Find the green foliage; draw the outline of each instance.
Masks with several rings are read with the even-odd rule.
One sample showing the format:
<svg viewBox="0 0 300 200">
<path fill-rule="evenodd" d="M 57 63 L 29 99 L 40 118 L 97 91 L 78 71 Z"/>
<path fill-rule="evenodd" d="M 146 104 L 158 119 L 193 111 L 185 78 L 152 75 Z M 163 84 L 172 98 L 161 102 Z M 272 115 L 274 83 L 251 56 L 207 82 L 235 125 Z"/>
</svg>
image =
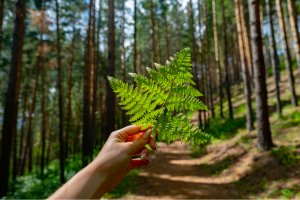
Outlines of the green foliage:
<svg viewBox="0 0 300 200">
<path fill-rule="evenodd" d="M 293 190 L 288 188 L 285 188 L 281 190 L 281 193 L 283 197 L 287 199 L 291 199 L 294 195 L 294 191 Z"/>
<path fill-rule="evenodd" d="M 133 73 L 129 73 L 134 79 L 136 85 L 130 85 L 112 77 L 108 77 L 111 85 L 114 91 L 120 99 L 120 104 L 123 110 L 127 111 L 127 115 L 131 115 L 130 122 L 144 127 L 153 126 L 154 130 L 153 133 L 159 132 L 158 139 L 169 143 L 178 139 L 179 138 L 184 142 L 188 142 L 190 141 L 194 144 L 202 144 L 210 141 L 211 136 L 192 125 L 187 117 L 184 113 L 190 111 L 207 110 L 206 106 L 198 99 L 202 94 L 192 86 L 196 85 L 192 79 L 194 77 L 190 72 L 192 68 L 191 61 L 190 49 L 186 48 L 171 57 L 165 66 L 158 64 L 155 65 L 156 69 L 146 68 L 150 77 L 147 77 Z"/>
<path fill-rule="evenodd" d="M 217 175 L 220 174 L 227 169 L 236 162 L 237 158 L 234 156 L 230 156 L 216 163 L 212 164 L 202 164 L 198 166 L 201 170 L 201 171 L 205 171 L 209 174 L 213 175 Z"/>
<path fill-rule="evenodd" d="M 210 127 L 209 131 L 215 138 L 222 139 L 228 139 L 234 136 L 238 131 L 238 129 L 243 128 L 245 128 L 246 120 L 246 118 L 244 117 L 238 117 L 240 118 L 230 119 L 221 119 L 219 118 L 211 119 Z"/>
<path fill-rule="evenodd" d="M 207 147 L 206 149 L 207 145 L 205 144 L 201 144 L 203 145 L 190 145 L 190 156 L 193 158 L 198 158 L 206 154 L 207 152 Z"/>
<path fill-rule="evenodd" d="M 299 165 L 300 157 L 295 151 L 295 147 L 291 146 L 286 146 L 288 147 L 282 146 L 281 147 L 273 149 L 271 153 L 281 164 L 288 166 L 296 166 L 298 163 Z"/>
<path fill-rule="evenodd" d="M 30 174 L 18 177 L 15 182 L 11 182 L 10 187 L 10 191 L 8 194 L 7 198 L 12 199 L 42 199 L 46 198 L 52 194 L 60 186 L 59 173 L 59 164 L 58 160 L 53 160 L 45 170 L 44 173 L 44 180 L 41 179 L 40 172 L 37 168 Z M 66 161 L 65 172 L 66 178 L 69 179 L 79 171 L 82 167 L 81 162 L 77 162 L 82 158 L 79 154 L 71 158 Z"/>
</svg>

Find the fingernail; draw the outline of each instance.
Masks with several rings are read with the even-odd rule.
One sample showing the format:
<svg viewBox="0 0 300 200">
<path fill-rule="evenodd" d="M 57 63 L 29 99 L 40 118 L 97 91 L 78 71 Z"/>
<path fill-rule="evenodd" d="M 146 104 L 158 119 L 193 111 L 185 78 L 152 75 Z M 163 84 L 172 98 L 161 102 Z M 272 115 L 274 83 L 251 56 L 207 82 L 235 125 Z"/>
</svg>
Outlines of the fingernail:
<svg viewBox="0 0 300 200">
<path fill-rule="evenodd" d="M 144 139 L 148 139 L 150 137 L 152 130 L 150 129 L 148 130 L 147 130 L 143 136 Z"/>
<path fill-rule="evenodd" d="M 140 159 L 143 160 L 147 157 L 147 154 L 146 153 L 142 153 Z"/>
</svg>

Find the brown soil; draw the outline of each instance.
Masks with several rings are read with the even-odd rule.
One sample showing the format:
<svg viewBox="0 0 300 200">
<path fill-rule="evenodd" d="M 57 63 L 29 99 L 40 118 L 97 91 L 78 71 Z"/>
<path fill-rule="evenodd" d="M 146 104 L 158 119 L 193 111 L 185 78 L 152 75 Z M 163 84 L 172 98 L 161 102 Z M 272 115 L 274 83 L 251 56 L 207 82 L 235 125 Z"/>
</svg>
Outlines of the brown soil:
<svg viewBox="0 0 300 200">
<path fill-rule="evenodd" d="M 300 171 L 297 166 L 289 167 L 281 164 L 269 154 L 271 152 L 260 152 L 253 146 L 255 142 L 248 145 L 241 145 L 237 142 L 243 137 L 248 137 L 253 140 L 253 135 L 242 134 L 223 143 L 210 145 L 206 154 L 198 158 L 191 158 L 188 145 L 177 142 L 170 145 L 159 143 L 158 152 L 153 155 L 151 165 L 140 172 L 137 181 L 139 186 L 136 191 L 121 198 L 138 199 L 173 199 L 177 198 L 184 199 L 207 199 L 260 198 L 270 197 L 270 191 L 265 190 L 265 184 L 270 184 L 273 190 L 296 185 L 300 185 Z"/>
<path fill-rule="evenodd" d="M 249 133 L 244 130 L 240 130 L 238 134 L 228 140 L 209 145 L 205 153 L 197 158 L 192 158 L 190 149 L 188 145 L 178 142 L 168 145 L 161 143 L 158 144 L 158 151 L 152 155 L 151 161 L 151 165 L 140 172 L 137 178 L 138 189 L 122 197 L 126 199 L 200 199 L 205 198 L 209 199 L 262 198 L 283 198 L 283 188 L 295 188 L 297 195 L 293 198 L 300 198 L 300 170 L 299 165 L 288 166 L 282 163 L 269 152 L 261 152 L 256 147 L 257 140 L 255 132 Z M 299 125 L 292 125 L 291 127 L 287 127 L 280 129 L 280 134 L 273 137 L 276 145 L 281 146 L 297 146 L 296 151 L 299 157 L 300 150 Z M 234 107 L 237 107 L 244 102 L 241 91 L 235 95 Z M 270 97 L 274 96 L 273 81 L 269 77 L 268 83 Z M 285 74 L 282 79 L 282 85 L 286 93 L 288 87 Z M 291 111 L 300 111 L 300 107 L 290 110 Z M 291 113 L 284 111 L 284 115 L 287 116 Z M 271 124 L 276 124 L 275 120 L 271 119 Z M 298 87 L 296 92 L 300 93 L 300 89 Z"/>
</svg>

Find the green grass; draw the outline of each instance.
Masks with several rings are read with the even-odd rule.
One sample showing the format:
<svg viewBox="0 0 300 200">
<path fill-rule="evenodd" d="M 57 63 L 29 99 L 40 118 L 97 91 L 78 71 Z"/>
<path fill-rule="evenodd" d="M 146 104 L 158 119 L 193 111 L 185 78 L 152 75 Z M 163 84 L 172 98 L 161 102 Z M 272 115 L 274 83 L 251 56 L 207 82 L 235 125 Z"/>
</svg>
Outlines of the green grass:
<svg viewBox="0 0 300 200">
<path fill-rule="evenodd" d="M 41 179 L 39 169 L 34 169 L 32 173 L 18 177 L 15 182 L 10 182 L 9 192 L 5 199 L 44 199 L 51 195 L 54 192 L 61 186 L 59 178 L 59 164 L 58 160 L 52 160 L 49 164 L 44 173 L 44 180 Z M 127 175 L 117 188 L 110 192 L 105 195 L 105 198 L 119 198 L 128 192 L 134 191 L 137 186 L 134 180 L 137 175 L 137 171 L 133 170 Z M 67 181 L 78 172 L 82 169 L 81 160 L 81 155 L 77 154 L 74 158 L 67 159 L 65 166 L 65 174 Z"/>
<path fill-rule="evenodd" d="M 204 144 L 202 145 L 190 145 L 190 156 L 193 158 L 197 158 L 203 155 L 207 152 L 206 146 L 208 145 Z"/>
<path fill-rule="evenodd" d="M 212 134 L 216 139 L 220 139 L 225 140 L 230 138 L 237 134 L 239 129 L 245 128 L 246 122 L 246 118 L 244 117 L 238 117 L 240 118 L 228 119 L 221 119 L 219 118 L 211 119 L 210 128 L 208 131 L 211 135 Z"/>
<path fill-rule="evenodd" d="M 272 149 L 271 154 L 275 159 L 279 161 L 279 163 L 280 163 L 287 166 L 295 166 L 299 164 L 300 162 L 300 155 L 297 154 L 296 149 L 294 146 L 284 146 L 280 147 Z"/>
<path fill-rule="evenodd" d="M 200 169 L 205 171 L 209 174 L 213 175 L 217 175 L 221 173 L 225 170 L 227 169 L 236 161 L 237 157 L 235 156 L 230 156 L 223 160 L 214 164 L 202 164 L 198 166 Z"/>
<path fill-rule="evenodd" d="M 60 186 L 59 173 L 59 163 L 57 159 L 50 162 L 47 168 L 45 168 L 44 175 L 44 180 L 41 179 L 40 172 L 38 168 L 34 168 L 33 172 L 29 174 L 18 177 L 15 182 L 10 181 L 9 192 L 6 198 L 13 199 L 42 199 L 46 198 L 52 194 Z M 67 160 L 65 164 L 65 175 L 67 180 L 69 179 L 81 169 L 81 162 L 77 161 L 82 159 L 78 154 L 74 157 Z"/>
</svg>

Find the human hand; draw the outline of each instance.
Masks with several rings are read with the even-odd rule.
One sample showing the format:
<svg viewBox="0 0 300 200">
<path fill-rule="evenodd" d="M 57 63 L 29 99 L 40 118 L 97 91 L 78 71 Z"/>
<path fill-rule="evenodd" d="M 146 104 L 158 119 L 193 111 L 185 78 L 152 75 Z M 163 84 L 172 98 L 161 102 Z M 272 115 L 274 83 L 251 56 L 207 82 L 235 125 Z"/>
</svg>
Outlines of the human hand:
<svg viewBox="0 0 300 200">
<path fill-rule="evenodd" d="M 97 157 L 93 162 L 94 165 L 98 166 L 100 172 L 106 176 L 105 187 L 106 192 L 109 191 L 118 185 L 118 184 L 131 169 L 139 167 L 148 165 L 150 161 L 149 160 L 149 150 L 144 146 L 148 143 L 153 150 L 157 149 L 156 148 L 155 143 L 155 139 L 151 135 L 151 129 L 145 130 L 141 130 L 141 126 L 131 125 L 119 130 L 113 132 L 110 136 Z M 132 157 L 140 154 L 140 158 L 134 159 Z"/>
</svg>

